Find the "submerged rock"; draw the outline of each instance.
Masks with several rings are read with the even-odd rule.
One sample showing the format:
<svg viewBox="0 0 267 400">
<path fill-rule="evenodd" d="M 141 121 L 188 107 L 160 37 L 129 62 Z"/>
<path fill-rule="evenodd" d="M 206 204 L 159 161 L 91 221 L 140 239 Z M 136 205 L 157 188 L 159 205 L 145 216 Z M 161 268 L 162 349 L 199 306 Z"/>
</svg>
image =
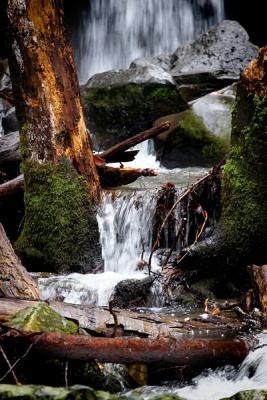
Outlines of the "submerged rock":
<svg viewBox="0 0 267 400">
<path fill-rule="evenodd" d="M 94 75 L 82 89 L 81 93 L 88 125 L 90 130 L 93 134 L 96 148 L 104 149 L 125 139 L 150 127 L 153 121 L 161 116 L 181 111 L 187 109 L 187 104 L 182 98 L 171 76 L 161 68 L 156 66 L 145 67 L 125 70 L 110 71 Z"/>
</svg>

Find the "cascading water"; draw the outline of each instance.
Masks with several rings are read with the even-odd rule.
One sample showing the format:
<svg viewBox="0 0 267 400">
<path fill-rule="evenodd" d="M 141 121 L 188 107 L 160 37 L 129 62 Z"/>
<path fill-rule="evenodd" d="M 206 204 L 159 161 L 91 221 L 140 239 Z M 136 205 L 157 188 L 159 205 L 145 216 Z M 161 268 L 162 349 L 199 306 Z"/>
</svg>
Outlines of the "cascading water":
<svg viewBox="0 0 267 400">
<path fill-rule="evenodd" d="M 98 219 L 104 264 L 104 273 L 98 274 L 88 274 L 84 275 L 76 273 L 65 276 L 61 276 L 39 279 L 39 286 L 44 299 L 60 299 L 66 302 L 71 303 L 99 305 L 106 305 L 113 289 L 117 283 L 125 279 L 140 279 L 146 276 L 145 272 L 138 271 L 137 264 L 141 257 L 142 252 L 151 247 L 152 221 L 152 216 L 154 212 L 155 191 L 151 190 L 147 191 L 136 191 L 128 190 L 120 193 L 106 193 L 103 205 L 98 215 Z"/>
<path fill-rule="evenodd" d="M 238 369 L 231 366 L 220 368 L 214 371 L 210 370 L 206 371 L 198 377 L 194 378 L 191 384 L 182 388 L 168 387 L 145 387 L 135 390 L 135 394 L 142 394 L 142 398 L 149 399 L 158 398 L 161 394 L 167 394 L 175 395 L 188 400 L 218 400 L 228 398 L 239 392 L 249 390 L 267 390 L 267 332 L 258 335 L 259 343 L 255 350 L 250 352 Z M 241 398 L 256 398 L 256 397 L 245 396 Z M 125 395 L 132 395 L 132 391 Z"/>
<path fill-rule="evenodd" d="M 224 0 L 219 0 L 90 0 L 88 8 L 83 15 L 79 26 L 74 33 L 74 50 L 80 81 L 84 84 L 91 75 L 111 69 L 126 68 L 133 59 L 144 56 L 153 56 L 174 51 L 178 46 L 193 40 L 201 33 L 224 18 Z"/>
</svg>

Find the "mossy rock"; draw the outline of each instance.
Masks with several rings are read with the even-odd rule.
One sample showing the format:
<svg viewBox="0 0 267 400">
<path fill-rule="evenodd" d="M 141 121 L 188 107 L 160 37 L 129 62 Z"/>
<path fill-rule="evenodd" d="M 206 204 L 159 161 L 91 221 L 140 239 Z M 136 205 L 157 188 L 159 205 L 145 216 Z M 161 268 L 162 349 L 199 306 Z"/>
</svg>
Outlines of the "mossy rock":
<svg viewBox="0 0 267 400">
<path fill-rule="evenodd" d="M 167 80 L 155 78 L 152 72 L 144 68 L 137 70 L 132 69 L 126 70 L 114 71 L 98 74 L 90 80 L 86 86 L 81 89 L 82 100 L 89 129 L 94 134 L 95 144 L 97 148 L 105 149 L 123 140 L 151 127 L 153 121 L 158 118 L 165 115 L 179 112 L 188 108 L 187 104 L 181 96 L 171 77 Z M 156 73 L 164 75 L 164 71 Z"/>
<path fill-rule="evenodd" d="M 221 400 L 267 400 L 267 391 L 263 390 L 249 390 L 245 391 L 239 392 L 238 393 L 228 398 L 225 398 Z"/>
<path fill-rule="evenodd" d="M 71 321 L 66 319 L 56 312 L 47 304 L 43 302 L 39 302 L 31 306 L 27 307 L 17 312 L 9 321 L 4 324 L 10 328 L 17 329 L 21 331 L 38 332 L 57 332 L 73 334 L 77 333 L 79 327 L 75 323 Z"/>
<path fill-rule="evenodd" d="M 88 387 L 80 386 L 76 385 L 69 388 L 58 387 L 54 387 L 35 385 L 23 385 L 19 386 L 4 384 L 0 385 L 0 400 L 8 400 L 12 399 L 25 400 L 35 400 L 39 399 L 46 400 L 112 400 L 116 398 L 107 392 L 95 391 Z"/>
<path fill-rule="evenodd" d="M 25 220 L 22 232 L 15 246 L 15 250 L 21 258 L 27 269 L 35 271 L 47 271 L 63 273 L 70 272 L 91 272 L 100 266 L 102 262 L 100 241 L 95 209 L 90 200 L 85 179 L 76 170 L 69 160 L 63 159 L 58 165 L 45 163 L 41 165 L 32 161 L 23 161 L 23 170 L 25 177 L 25 193 L 24 197 L 25 207 Z M 22 152 L 26 151 L 23 147 L 23 138 L 22 141 Z"/>
<path fill-rule="evenodd" d="M 170 131 L 169 136 L 165 140 L 164 144 L 156 142 L 157 153 L 157 157 L 160 161 L 162 165 L 168 168 L 172 168 L 194 166 L 210 166 L 222 160 L 228 150 L 228 146 L 225 140 L 214 135 L 206 128 L 200 117 L 197 117 L 190 109 L 182 114 L 182 118 L 179 118 L 179 113 L 177 116 L 177 120 L 176 127 Z"/>
</svg>

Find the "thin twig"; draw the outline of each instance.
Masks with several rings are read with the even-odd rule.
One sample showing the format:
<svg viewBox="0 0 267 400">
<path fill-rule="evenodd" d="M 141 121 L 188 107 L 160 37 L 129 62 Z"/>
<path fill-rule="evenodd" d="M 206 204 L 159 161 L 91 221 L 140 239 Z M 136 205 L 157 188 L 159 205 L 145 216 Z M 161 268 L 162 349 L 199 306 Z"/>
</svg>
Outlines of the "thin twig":
<svg viewBox="0 0 267 400">
<path fill-rule="evenodd" d="M 184 200 L 190 193 L 193 190 L 201 183 L 211 176 L 212 171 L 208 173 L 208 174 L 201 178 L 194 184 L 183 193 L 177 200 L 170 209 L 164 219 L 157 234 L 157 237 L 152 248 L 149 258 L 148 264 L 150 269 L 151 269 L 151 264 L 152 256 L 156 249 L 157 249 L 160 242 L 160 236 L 162 231 L 166 224 L 166 223 L 174 210 L 182 200 Z"/>
<path fill-rule="evenodd" d="M 65 383 L 65 387 L 68 388 L 68 371 L 69 363 L 67 360 L 65 363 L 65 371 L 64 375 Z"/>
<path fill-rule="evenodd" d="M 11 372 L 13 376 L 14 380 L 16 384 L 17 385 L 21 385 L 21 384 L 18 379 L 15 373 L 12 368 L 9 360 L 4 350 L 0 344 L 0 350 L 8 366 L 11 370 Z"/>
<path fill-rule="evenodd" d="M 43 335 L 44 334 L 39 334 L 33 343 L 31 343 L 31 344 L 26 351 L 21 357 L 16 360 L 14 364 L 10 366 L 9 370 L 0 378 L 0 382 L 2 382 L 10 372 L 12 372 L 17 364 L 28 355 L 34 345 L 40 340 Z"/>
<path fill-rule="evenodd" d="M 112 302 L 112 300 L 109 300 L 109 311 L 110 313 L 113 317 L 114 321 L 114 325 L 113 332 L 111 336 L 112 338 L 116 337 L 118 325 L 118 321 L 117 316 L 113 309 Z"/>
</svg>

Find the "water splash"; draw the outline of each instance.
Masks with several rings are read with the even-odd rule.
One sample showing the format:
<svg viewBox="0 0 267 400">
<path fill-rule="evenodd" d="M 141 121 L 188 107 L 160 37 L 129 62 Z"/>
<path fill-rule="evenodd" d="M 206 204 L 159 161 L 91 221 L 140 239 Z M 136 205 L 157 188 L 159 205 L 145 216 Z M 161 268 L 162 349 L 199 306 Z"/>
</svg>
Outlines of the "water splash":
<svg viewBox="0 0 267 400">
<path fill-rule="evenodd" d="M 91 0 L 87 10 L 81 18 L 81 22 L 74 35 L 74 50 L 80 81 L 84 84 L 91 75 L 111 69 L 126 68 L 133 59 L 144 56 L 152 56 L 172 52 L 179 46 L 193 40 L 201 33 L 224 18 L 224 0 L 218 0 L 110 0 Z"/>
</svg>

